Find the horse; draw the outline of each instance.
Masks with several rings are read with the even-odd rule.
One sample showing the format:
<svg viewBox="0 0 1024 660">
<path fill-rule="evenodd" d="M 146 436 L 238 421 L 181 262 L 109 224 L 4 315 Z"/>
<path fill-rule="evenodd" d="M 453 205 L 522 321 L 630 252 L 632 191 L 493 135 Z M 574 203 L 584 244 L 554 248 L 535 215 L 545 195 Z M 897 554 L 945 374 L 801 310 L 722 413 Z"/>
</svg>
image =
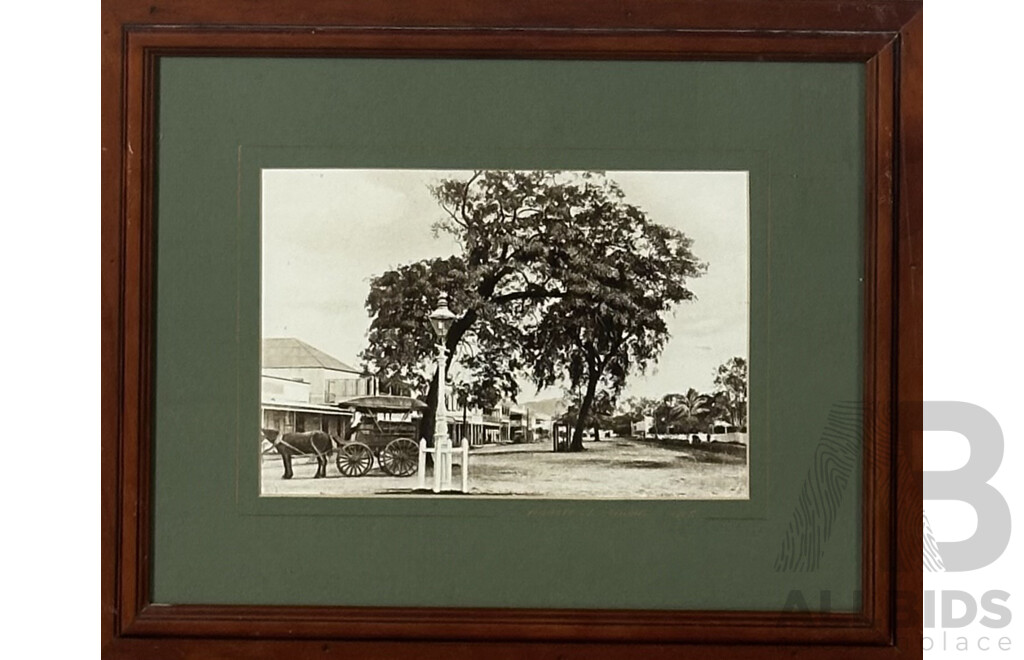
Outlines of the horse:
<svg viewBox="0 0 1024 660">
<path fill-rule="evenodd" d="M 313 478 L 323 478 L 327 476 L 328 458 L 334 450 L 335 441 L 326 433 L 321 431 L 279 433 L 278 429 L 262 429 L 262 436 L 271 443 L 281 456 L 284 466 L 283 480 L 293 478 L 292 457 L 296 455 L 314 455 L 317 462 L 317 470 Z"/>
</svg>

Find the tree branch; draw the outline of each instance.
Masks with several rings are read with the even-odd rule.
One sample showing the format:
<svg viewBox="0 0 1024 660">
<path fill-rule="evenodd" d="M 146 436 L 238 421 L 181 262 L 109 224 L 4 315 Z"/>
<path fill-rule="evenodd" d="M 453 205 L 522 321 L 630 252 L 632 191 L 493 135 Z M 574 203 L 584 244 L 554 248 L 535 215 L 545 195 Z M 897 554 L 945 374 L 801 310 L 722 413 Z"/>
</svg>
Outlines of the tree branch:
<svg viewBox="0 0 1024 660">
<path fill-rule="evenodd" d="M 548 298 L 561 298 L 567 295 L 564 291 L 530 287 L 524 290 L 506 293 L 493 297 L 491 301 L 497 304 L 502 304 L 508 302 L 523 300 L 540 300 Z"/>
<path fill-rule="evenodd" d="M 472 184 L 482 175 L 482 171 L 477 170 L 464 185 L 462 193 L 461 213 L 467 225 L 470 224 L 471 220 L 467 215 L 467 207 L 469 191 Z"/>
</svg>

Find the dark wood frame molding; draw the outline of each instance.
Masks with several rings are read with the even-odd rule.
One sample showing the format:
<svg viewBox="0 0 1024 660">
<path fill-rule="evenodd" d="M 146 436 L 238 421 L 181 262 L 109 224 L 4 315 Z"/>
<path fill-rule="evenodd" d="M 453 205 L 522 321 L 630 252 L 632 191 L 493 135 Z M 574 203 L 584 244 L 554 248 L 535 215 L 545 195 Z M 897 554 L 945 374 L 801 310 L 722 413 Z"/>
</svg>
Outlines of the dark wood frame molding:
<svg viewBox="0 0 1024 660">
<path fill-rule="evenodd" d="M 259 657 L 449 658 L 624 658 L 921 657 L 922 285 L 922 4 L 915 0 L 601 0 L 557 3 L 551 0 L 375 0 L 310 0 L 300 3 L 254 3 L 243 0 L 104 0 L 102 15 L 102 333 L 102 641 L 104 658 Z M 866 66 L 867 204 L 865 352 L 866 443 L 863 514 L 863 612 L 856 613 L 605 611 L 250 606 L 153 605 L 149 598 L 153 245 L 152 241 L 154 70 L 160 56 L 183 55 L 239 56 L 428 57 L 493 58 L 810 60 L 862 62 Z"/>
</svg>

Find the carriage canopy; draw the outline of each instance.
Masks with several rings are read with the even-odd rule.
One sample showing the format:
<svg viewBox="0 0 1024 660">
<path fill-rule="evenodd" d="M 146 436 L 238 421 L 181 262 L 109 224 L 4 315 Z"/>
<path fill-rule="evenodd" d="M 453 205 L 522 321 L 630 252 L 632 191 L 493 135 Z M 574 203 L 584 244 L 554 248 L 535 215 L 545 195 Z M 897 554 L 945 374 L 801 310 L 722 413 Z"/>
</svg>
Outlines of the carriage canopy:
<svg viewBox="0 0 1024 660">
<path fill-rule="evenodd" d="M 339 407 L 352 409 L 361 412 L 409 412 L 427 409 L 427 405 L 421 401 L 412 397 L 393 395 L 367 395 L 349 398 L 338 403 Z"/>
</svg>

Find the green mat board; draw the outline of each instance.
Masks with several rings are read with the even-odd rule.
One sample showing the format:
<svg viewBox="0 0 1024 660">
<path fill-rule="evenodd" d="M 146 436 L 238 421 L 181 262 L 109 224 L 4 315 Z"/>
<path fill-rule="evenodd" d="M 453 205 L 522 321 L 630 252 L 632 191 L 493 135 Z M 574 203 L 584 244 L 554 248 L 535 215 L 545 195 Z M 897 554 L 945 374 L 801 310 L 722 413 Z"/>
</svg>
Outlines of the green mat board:
<svg viewBox="0 0 1024 660">
<path fill-rule="evenodd" d="M 833 406 L 862 396 L 864 70 L 855 64 L 164 58 L 159 71 L 152 596 L 156 603 L 182 603 L 684 609 L 783 609 L 792 590 L 803 590 L 812 608 L 827 590 L 832 610 L 856 610 L 860 604 L 860 464 L 844 486 L 815 571 L 776 571 L 775 562 Z M 260 314 L 260 169 L 291 168 L 738 170 L 750 172 L 750 499 L 746 501 L 559 501 L 500 499 L 274 499 L 258 497 Z"/>
</svg>

